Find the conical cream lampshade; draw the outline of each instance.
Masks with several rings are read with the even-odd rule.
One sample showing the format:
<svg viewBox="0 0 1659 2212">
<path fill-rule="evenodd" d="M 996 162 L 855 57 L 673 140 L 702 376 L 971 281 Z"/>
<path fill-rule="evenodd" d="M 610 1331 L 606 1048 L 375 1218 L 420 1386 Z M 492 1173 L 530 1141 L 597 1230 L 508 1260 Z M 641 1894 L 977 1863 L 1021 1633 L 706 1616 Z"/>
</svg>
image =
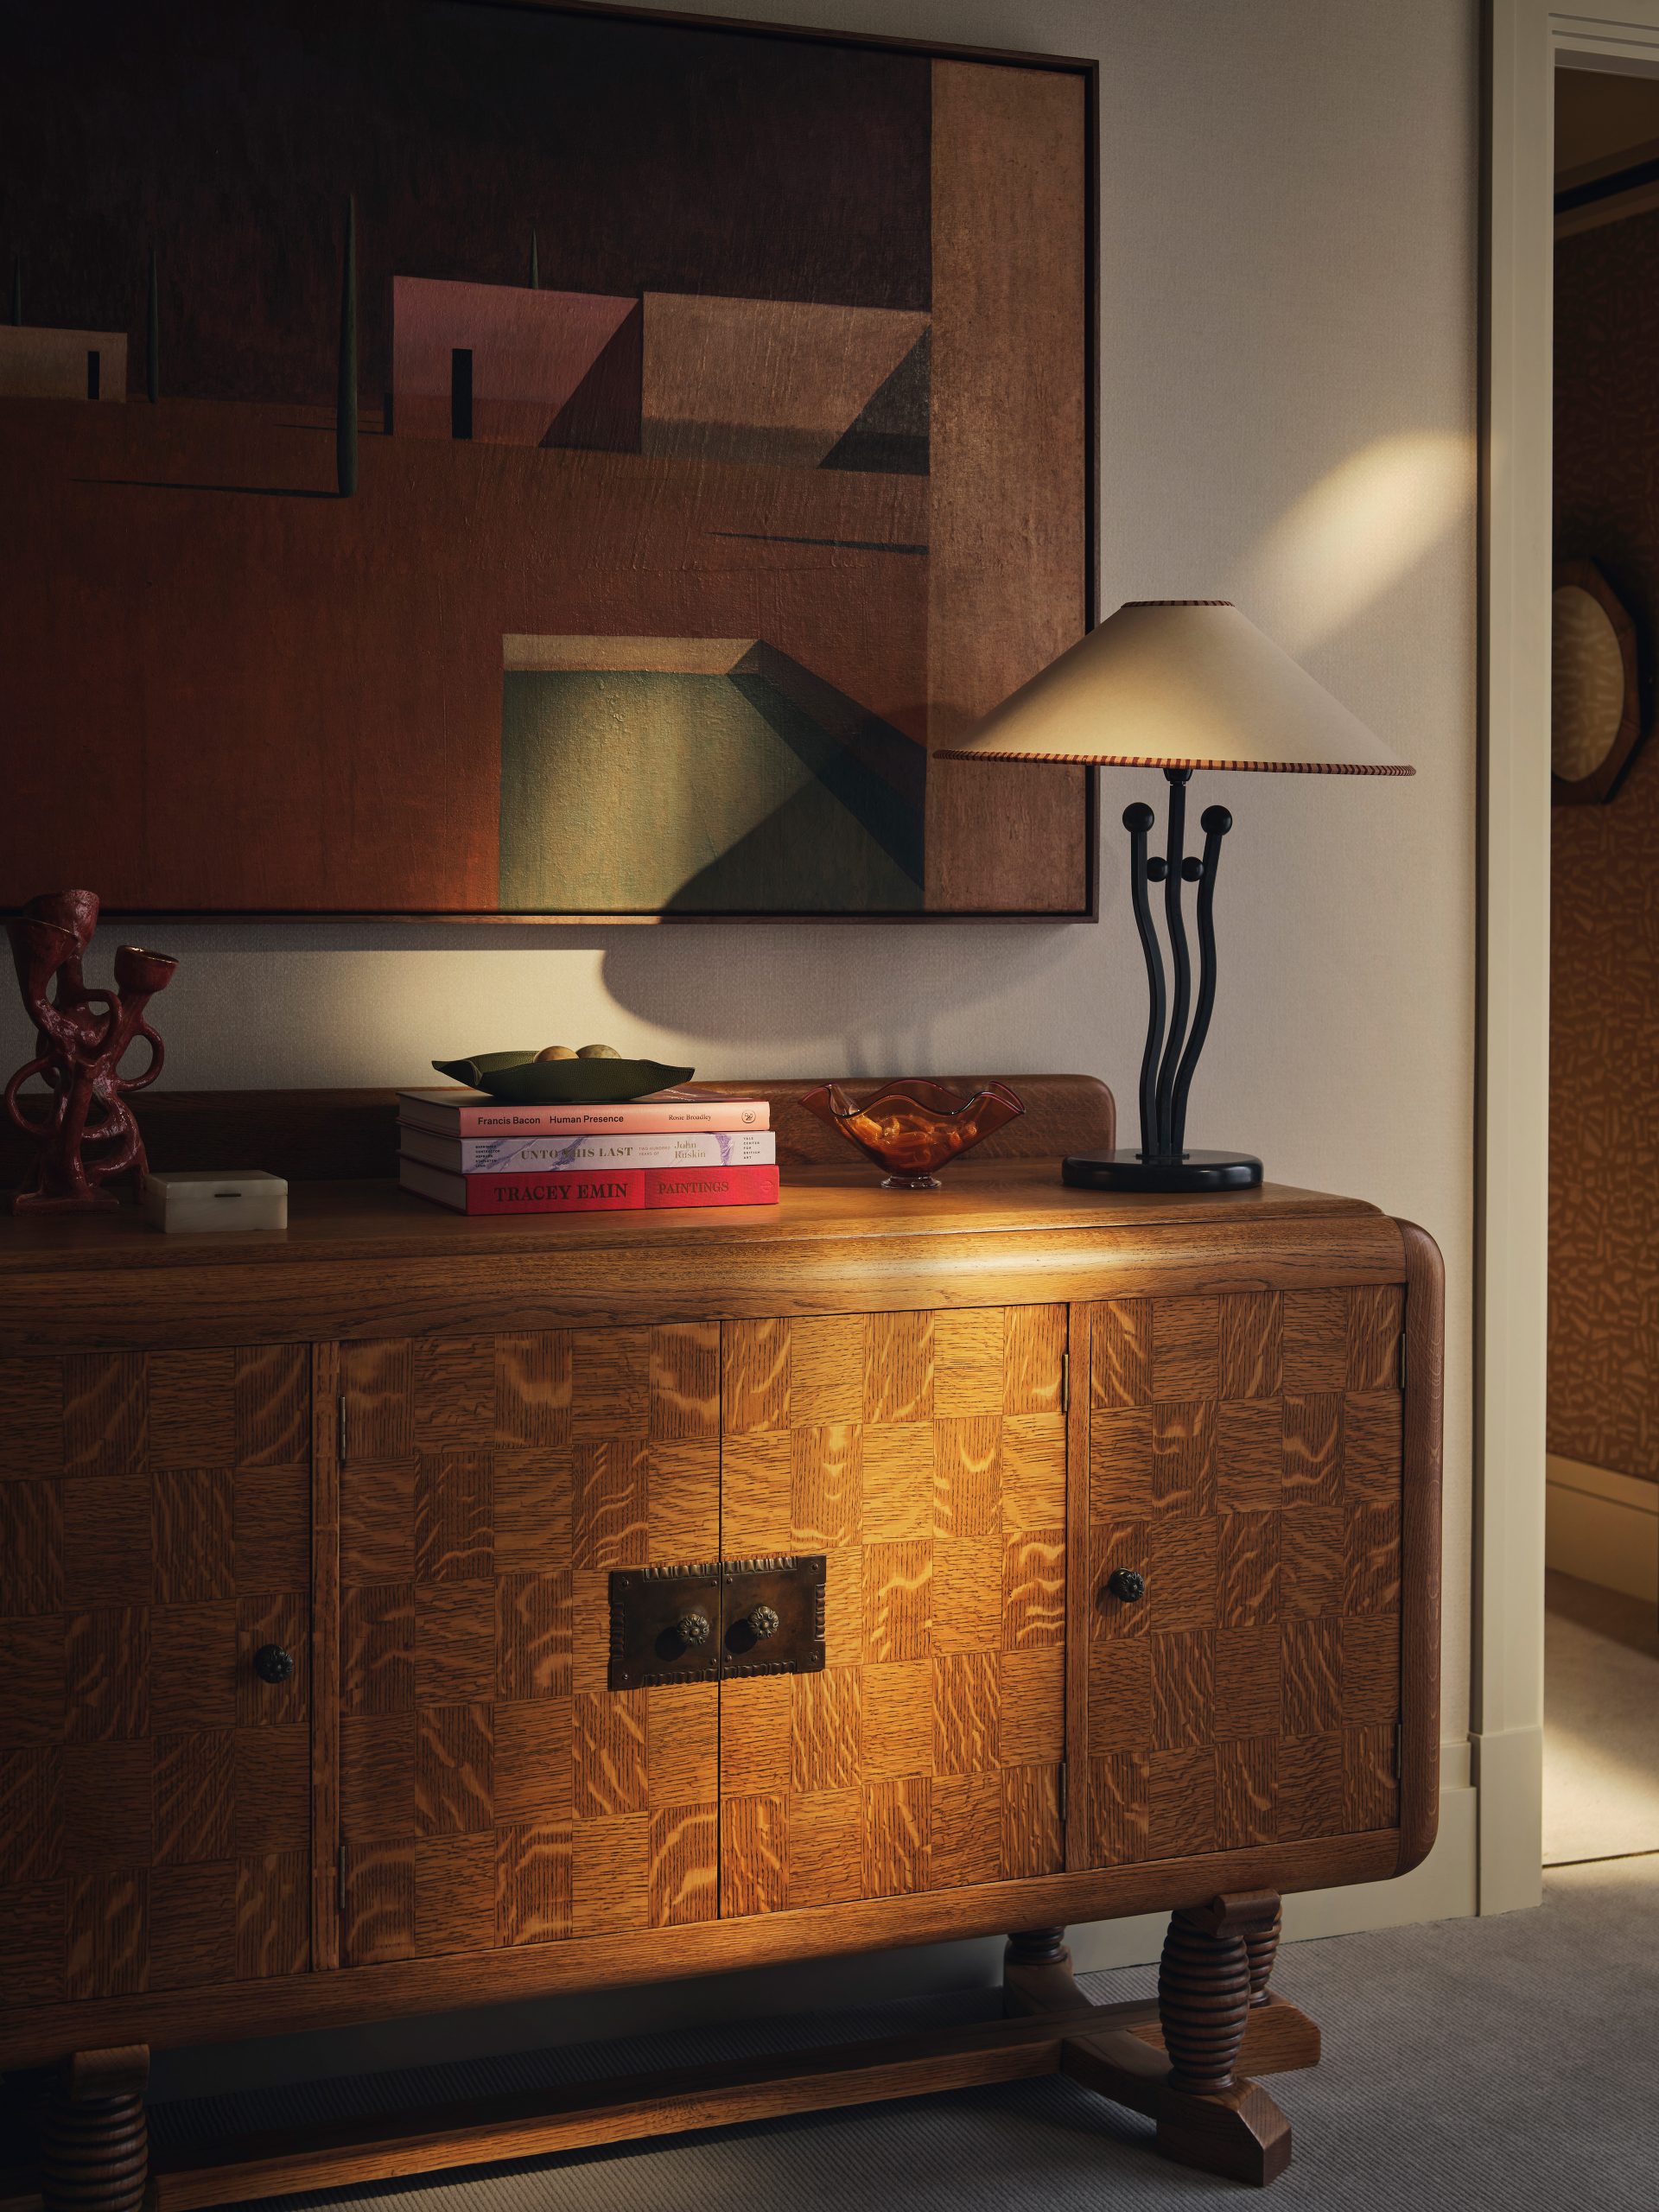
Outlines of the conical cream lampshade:
<svg viewBox="0 0 1659 2212">
<path fill-rule="evenodd" d="M 1129 601 L 988 714 L 957 744 L 939 749 L 939 758 L 1065 761 L 1133 766 L 1401 776 L 1414 772 L 1230 603 L 1222 601 Z"/>
</svg>

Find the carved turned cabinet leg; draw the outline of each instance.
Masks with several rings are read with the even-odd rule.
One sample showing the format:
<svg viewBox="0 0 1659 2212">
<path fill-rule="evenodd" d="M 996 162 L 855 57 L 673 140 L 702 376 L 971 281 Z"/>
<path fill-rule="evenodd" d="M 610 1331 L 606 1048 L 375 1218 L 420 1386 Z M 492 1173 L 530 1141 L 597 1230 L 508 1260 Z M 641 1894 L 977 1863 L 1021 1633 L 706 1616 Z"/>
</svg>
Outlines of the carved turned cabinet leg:
<svg viewBox="0 0 1659 2212">
<path fill-rule="evenodd" d="M 1251 2006 L 1265 2006 L 1268 2000 L 1268 1986 L 1282 1930 L 1282 1909 L 1275 1912 L 1270 1924 L 1245 1929 L 1243 1939 L 1249 1966 L 1250 2000 Z"/>
<path fill-rule="evenodd" d="M 1010 1967 L 1069 1961 L 1070 1955 L 1065 1942 L 1065 1927 L 1052 1927 L 1014 1932 L 1008 1936 L 1005 1953 L 1005 1965 Z"/>
<path fill-rule="evenodd" d="M 139 2045 L 78 2053 L 67 2063 L 60 2081 L 48 2098 L 41 2125 L 41 2193 L 46 2212 L 137 2212 L 144 2195 L 149 2162 L 143 2097 L 149 2074 L 149 2048 Z"/>
<path fill-rule="evenodd" d="M 1090 2009 L 1090 2001 L 1076 1985 L 1064 1928 L 1046 1928 L 1010 1934 L 1004 1952 L 1003 2012 L 1006 2017 L 1015 2018 Z"/>
<path fill-rule="evenodd" d="M 1251 2010 L 1254 1976 L 1250 1938 L 1268 1938 L 1277 1928 L 1280 1898 L 1269 1891 L 1219 1896 L 1204 1908 L 1180 1910 L 1173 1915 L 1160 1967 L 1158 2010 L 1170 2068 L 1157 2112 L 1159 2152 L 1175 2161 L 1262 2185 L 1284 2171 L 1292 2155 L 1290 2126 L 1265 2089 L 1235 2075 Z M 1273 1960 L 1258 1944 L 1263 1992 Z"/>
<path fill-rule="evenodd" d="M 1211 1929 L 1199 1915 L 1179 1910 L 1173 1915 L 1162 1949 L 1158 1983 L 1160 2019 L 1171 2067 L 1170 2087 L 1195 2094 L 1215 2094 L 1230 2088 L 1243 2037 L 1251 1994 L 1250 1963 L 1242 1934 Z"/>
</svg>

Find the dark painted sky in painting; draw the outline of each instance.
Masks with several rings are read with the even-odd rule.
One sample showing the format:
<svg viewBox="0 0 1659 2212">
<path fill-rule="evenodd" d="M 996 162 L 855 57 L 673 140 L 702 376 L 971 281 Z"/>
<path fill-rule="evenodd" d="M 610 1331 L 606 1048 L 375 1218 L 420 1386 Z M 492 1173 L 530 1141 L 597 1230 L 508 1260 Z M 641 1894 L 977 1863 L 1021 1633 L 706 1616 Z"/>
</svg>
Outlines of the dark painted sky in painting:
<svg viewBox="0 0 1659 2212">
<path fill-rule="evenodd" d="M 26 322 L 130 332 L 130 385 L 143 389 L 145 259 L 153 241 L 160 257 L 162 389 L 175 395 L 329 404 L 334 397 L 342 202 L 358 195 L 362 388 L 389 383 L 387 279 L 395 273 L 524 284 L 534 226 L 543 287 L 626 293 L 652 288 L 920 309 L 929 307 L 929 66 L 924 56 L 444 0 L 0 0 L 0 251 L 22 253 Z"/>
</svg>

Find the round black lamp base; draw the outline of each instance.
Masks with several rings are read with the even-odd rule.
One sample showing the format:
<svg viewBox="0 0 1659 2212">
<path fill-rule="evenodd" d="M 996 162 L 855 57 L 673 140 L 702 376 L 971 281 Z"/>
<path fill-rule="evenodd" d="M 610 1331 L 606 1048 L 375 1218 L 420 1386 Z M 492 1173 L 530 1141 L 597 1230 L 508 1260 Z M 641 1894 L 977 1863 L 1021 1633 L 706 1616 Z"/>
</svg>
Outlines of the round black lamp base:
<svg viewBox="0 0 1659 2212">
<path fill-rule="evenodd" d="M 1074 1187 L 1160 1193 L 1238 1191 L 1259 1186 L 1264 1178 L 1260 1159 L 1213 1151 L 1187 1150 L 1178 1159 L 1146 1158 L 1138 1149 L 1070 1155 L 1063 1160 L 1063 1183 Z"/>
</svg>

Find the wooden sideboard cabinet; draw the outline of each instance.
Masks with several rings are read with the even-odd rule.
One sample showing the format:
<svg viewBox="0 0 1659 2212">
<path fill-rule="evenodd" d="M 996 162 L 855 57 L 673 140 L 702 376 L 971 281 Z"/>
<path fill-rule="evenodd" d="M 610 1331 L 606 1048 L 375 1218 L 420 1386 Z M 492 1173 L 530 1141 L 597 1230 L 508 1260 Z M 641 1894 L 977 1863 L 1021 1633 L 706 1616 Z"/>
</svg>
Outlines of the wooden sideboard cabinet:
<svg viewBox="0 0 1659 2212">
<path fill-rule="evenodd" d="M 1058 2067 L 1154 2114 L 1171 2154 L 1261 2180 L 1283 2164 L 1289 2133 L 1252 2073 L 1309 2063 L 1318 2031 L 1267 1990 L 1281 1893 L 1403 1872 L 1429 1848 L 1436 1807 L 1440 1270 L 1427 1236 L 1359 1203 L 1287 1191 L 1164 1199 L 1065 1191 L 1049 1160 L 963 1163 L 938 1194 L 893 1195 L 861 1168 L 798 1170 L 775 1211 L 480 1223 L 447 1216 L 380 1183 L 299 1187 L 286 1235 L 163 1239 L 130 1216 L 0 1230 L 0 2066 L 56 2069 L 41 2148 L 48 2205 L 132 2204 L 145 2179 L 141 2094 L 147 2049 L 988 1931 L 1011 1932 L 1007 2022 L 898 2049 L 725 2069 L 597 2097 L 156 2164 L 157 2203 L 198 2204 Z M 1173 1912 L 1161 2006 L 1091 2007 L 1065 1972 L 1065 1922 L 1155 1909 Z"/>
</svg>

